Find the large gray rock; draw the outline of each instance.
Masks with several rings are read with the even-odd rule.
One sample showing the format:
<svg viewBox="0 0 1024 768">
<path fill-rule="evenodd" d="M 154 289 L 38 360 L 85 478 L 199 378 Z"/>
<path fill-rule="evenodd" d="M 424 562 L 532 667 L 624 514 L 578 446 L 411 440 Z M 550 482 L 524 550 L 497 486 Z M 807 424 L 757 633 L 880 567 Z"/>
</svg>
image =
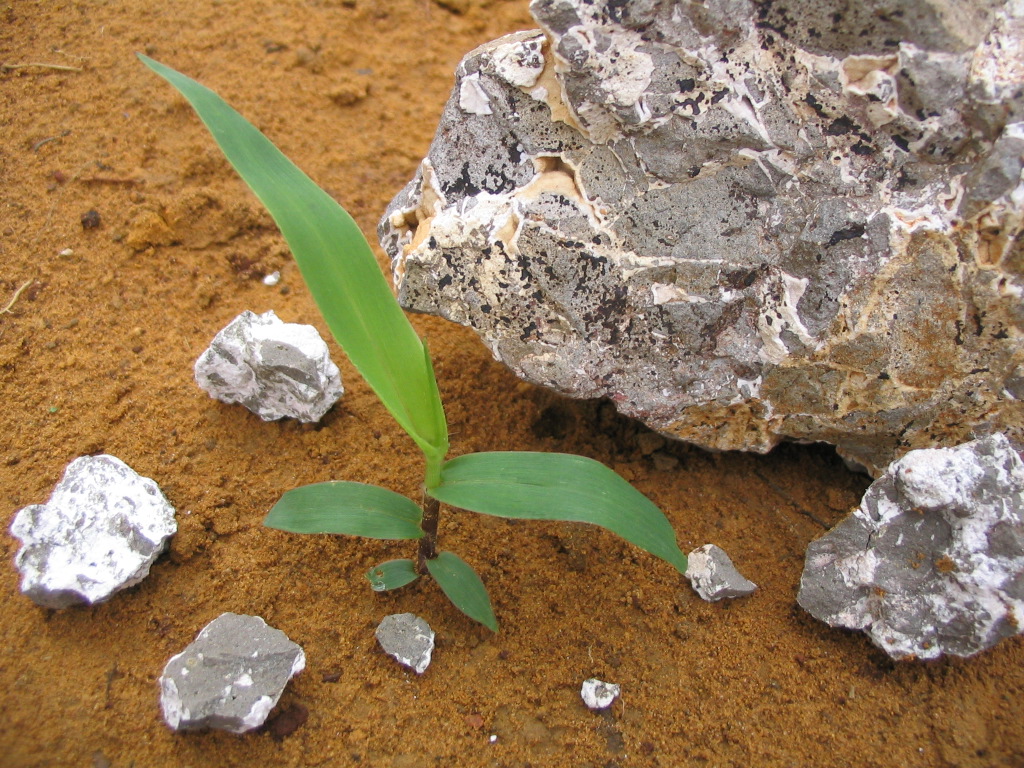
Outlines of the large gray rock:
<svg viewBox="0 0 1024 768">
<path fill-rule="evenodd" d="M 279 699 L 289 680 L 305 668 L 304 650 L 279 630 L 269 627 L 261 617 L 224 613 L 205 627 L 191 644 L 169 660 L 159 680 L 161 705 L 165 722 L 176 731 L 218 729 L 242 734 L 261 726 Z"/>
<path fill-rule="evenodd" d="M 828 442 L 875 474 L 910 448 L 962 442 L 987 430 L 1003 430 L 1019 441 L 1024 431 L 1024 254 L 1018 240 L 1022 225 L 1024 149 L 1024 9 L 1019 2 L 928 0 L 769 4 L 742 0 L 672 3 L 649 0 L 533 0 L 531 9 L 544 31 L 519 33 L 482 46 L 465 57 L 433 143 L 415 178 L 392 202 L 378 232 L 392 262 L 402 304 L 476 328 L 496 356 L 523 378 L 580 398 L 607 396 L 623 411 L 665 434 L 709 448 L 766 451 L 782 439 Z"/>
<path fill-rule="evenodd" d="M 258 316 L 247 309 L 217 334 L 210 346 L 195 362 L 195 378 L 199 386 L 215 398 L 229 404 L 240 403 L 266 421 L 289 417 L 305 422 L 318 422 L 343 394 L 340 372 L 330 357 L 328 347 L 313 326 L 282 322 L 272 310 Z"/>
<path fill-rule="evenodd" d="M 40 605 L 51 608 L 63 608 L 76 604 L 97 604 L 144 579 L 176 530 L 175 511 L 153 480 L 139 475 L 120 459 L 109 455 L 79 457 L 69 464 L 47 503 L 23 508 L 14 517 L 10 530 L 22 543 L 14 561 L 22 576 L 21 591 Z"/>
<path fill-rule="evenodd" d="M 863 630 L 892 657 L 931 659 L 946 654 L 969 656 L 1024 630 L 1024 464 L 1002 435 L 998 434 L 954 448 L 915 450 L 896 462 L 867 491 L 858 509 L 808 548 L 797 602 L 815 617 L 834 626 Z"/>
</svg>

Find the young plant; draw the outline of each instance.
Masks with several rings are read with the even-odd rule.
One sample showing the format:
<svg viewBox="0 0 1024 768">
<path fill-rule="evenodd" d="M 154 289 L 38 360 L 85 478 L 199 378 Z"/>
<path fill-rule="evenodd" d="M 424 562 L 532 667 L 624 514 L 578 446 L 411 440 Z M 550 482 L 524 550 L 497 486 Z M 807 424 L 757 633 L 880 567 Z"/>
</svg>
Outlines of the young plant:
<svg viewBox="0 0 1024 768">
<path fill-rule="evenodd" d="M 287 491 L 266 517 L 264 525 L 290 532 L 344 534 L 381 539 L 418 540 L 417 558 L 386 561 L 366 574 L 374 591 L 397 589 L 428 573 L 460 611 L 494 631 L 498 627 L 485 586 L 472 568 L 455 554 L 437 549 L 440 504 L 504 518 L 585 522 L 604 527 L 684 572 L 687 560 L 677 545 L 671 525 L 656 506 L 612 470 L 596 461 L 575 455 L 527 452 L 485 452 L 446 459 L 449 446 L 447 426 L 430 356 L 396 300 L 364 236 L 347 212 L 281 153 L 266 137 L 208 88 L 142 54 L 139 59 L 178 90 L 190 102 L 234 168 L 268 209 L 286 240 L 305 281 L 337 342 L 395 419 L 422 451 L 425 462 L 422 505 L 388 489 L 356 482 L 340 481 L 314 484 Z"/>
</svg>

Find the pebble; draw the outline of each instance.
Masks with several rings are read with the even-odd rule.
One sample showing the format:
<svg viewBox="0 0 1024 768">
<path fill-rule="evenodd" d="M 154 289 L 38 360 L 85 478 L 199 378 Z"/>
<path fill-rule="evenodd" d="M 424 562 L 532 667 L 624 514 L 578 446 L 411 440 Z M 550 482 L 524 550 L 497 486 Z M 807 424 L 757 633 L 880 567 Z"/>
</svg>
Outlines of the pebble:
<svg viewBox="0 0 1024 768">
<path fill-rule="evenodd" d="M 736 568 L 726 552 L 714 544 L 708 544 L 691 551 L 688 556 L 688 565 L 685 575 L 690 581 L 693 588 L 705 601 L 714 602 L 722 599 L 747 596 L 756 591 L 757 585 L 742 576 Z"/>
<path fill-rule="evenodd" d="M 619 697 L 621 690 L 619 685 L 602 681 L 596 678 L 589 678 L 582 683 L 581 692 L 582 700 L 589 709 L 596 711 L 607 709 Z"/>
<path fill-rule="evenodd" d="M 147 576 L 153 563 L 164 550 L 170 537 L 176 532 L 175 511 L 154 481 L 139 475 L 120 459 L 109 455 L 79 457 L 69 464 L 47 503 L 25 507 L 16 513 L 10 532 L 23 543 L 14 561 L 22 576 L 21 591 L 41 606 L 58 609 L 81 603 L 92 604 L 103 602 L 119 591 L 137 584 Z"/>
<path fill-rule="evenodd" d="M 225 612 L 206 626 L 192 643 L 168 661 L 159 680 L 161 707 L 165 721 L 175 731 L 217 729 L 239 734 L 250 731 L 263 725 L 290 680 L 305 668 L 305 652 L 281 631 L 271 627 L 260 617 Z"/>
<path fill-rule="evenodd" d="M 318 422 L 343 394 L 340 371 L 330 357 L 327 345 L 313 326 L 282 322 L 272 310 L 260 315 L 245 310 L 215 336 L 210 346 L 195 362 L 195 378 L 200 387 L 216 399 L 229 404 L 240 403 L 266 421 L 292 417 L 303 422 Z"/>
<path fill-rule="evenodd" d="M 435 645 L 435 635 L 425 620 L 410 613 L 387 615 L 377 627 L 375 635 L 382 649 L 403 665 L 412 669 L 418 674 L 422 674 L 428 668 Z"/>
</svg>

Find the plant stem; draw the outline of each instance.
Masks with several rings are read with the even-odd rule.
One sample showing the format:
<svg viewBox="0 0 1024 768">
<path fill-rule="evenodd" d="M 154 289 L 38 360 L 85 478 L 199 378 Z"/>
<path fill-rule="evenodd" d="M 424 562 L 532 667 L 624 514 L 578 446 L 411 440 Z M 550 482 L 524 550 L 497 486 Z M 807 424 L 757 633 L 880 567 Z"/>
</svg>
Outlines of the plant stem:
<svg viewBox="0 0 1024 768">
<path fill-rule="evenodd" d="M 447 445 L 444 450 L 436 453 L 424 451 L 426 464 L 425 469 L 425 486 L 427 490 L 437 487 L 441 481 L 441 472 L 447 450 Z"/>
<path fill-rule="evenodd" d="M 428 572 L 426 564 L 427 560 L 434 560 L 437 556 L 437 536 L 440 502 L 436 499 L 428 496 L 423 505 L 424 512 L 421 527 L 425 535 L 419 539 L 419 545 L 417 567 L 417 572 L 425 576 Z"/>
</svg>

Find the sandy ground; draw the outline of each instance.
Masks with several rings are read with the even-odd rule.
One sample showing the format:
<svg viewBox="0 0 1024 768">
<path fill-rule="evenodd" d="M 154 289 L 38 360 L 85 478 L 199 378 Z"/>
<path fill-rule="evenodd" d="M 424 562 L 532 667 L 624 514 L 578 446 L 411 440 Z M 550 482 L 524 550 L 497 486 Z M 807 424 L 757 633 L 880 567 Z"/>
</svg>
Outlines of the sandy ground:
<svg viewBox="0 0 1024 768">
<path fill-rule="evenodd" d="M 383 559 L 409 555 L 409 546 L 344 538 L 293 536 L 261 527 L 262 517 L 285 489 L 330 478 L 372 482 L 414 496 L 421 471 L 417 452 L 336 349 L 349 392 L 319 426 L 263 422 L 243 409 L 211 401 L 192 381 L 192 365 L 214 334 L 242 310 L 274 310 L 285 320 L 324 327 L 276 230 L 218 153 L 185 103 L 134 59 L 142 50 L 216 88 L 351 211 L 371 240 L 377 219 L 426 151 L 460 56 L 482 42 L 532 25 L 525 0 L 246 0 L 127 0 L 121 3 L 0 1 L 0 307 L 17 298 L 0 317 L 0 519 L 6 528 L 18 508 L 45 501 L 68 463 L 80 454 L 113 453 L 159 483 L 177 510 L 179 532 L 146 581 L 100 606 L 48 612 L 19 594 L 12 536 L 0 536 L 7 567 L 1 569 L 0 762 L 7 766 L 758 766 L 1024 766 L 1024 640 L 1009 641 L 975 659 L 895 665 L 861 636 L 827 628 L 794 603 L 806 545 L 855 506 L 868 480 L 847 471 L 828 448 L 786 446 L 769 456 L 711 455 L 679 445 L 657 447 L 646 430 L 598 402 L 572 402 L 519 382 L 493 360 L 472 332 L 433 318 L 413 318 L 433 352 L 453 434 L 453 455 L 478 450 L 561 450 L 592 456 L 614 467 L 666 511 L 684 551 L 711 541 L 725 548 L 761 589 L 751 598 L 706 605 L 671 568 L 598 529 L 560 524 L 519 524 L 450 512 L 442 521 L 442 540 L 476 567 L 489 587 L 502 628 L 494 635 L 457 613 L 433 584 L 423 582 L 386 597 L 370 592 L 362 573 Z M 166 661 L 223 611 L 258 614 L 306 648 L 308 668 L 288 686 L 271 727 L 242 737 L 218 733 L 175 735 L 161 720 L 156 682 Z M 378 650 L 372 631 L 384 614 L 416 611 L 439 633 L 433 665 L 419 678 Z M 578 696 L 581 682 L 592 675 L 621 684 L 624 695 L 605 715 L 588 712 Z M 270 288 L 260 278 L 277 269 L 282 282 Z"/>
</svg>

